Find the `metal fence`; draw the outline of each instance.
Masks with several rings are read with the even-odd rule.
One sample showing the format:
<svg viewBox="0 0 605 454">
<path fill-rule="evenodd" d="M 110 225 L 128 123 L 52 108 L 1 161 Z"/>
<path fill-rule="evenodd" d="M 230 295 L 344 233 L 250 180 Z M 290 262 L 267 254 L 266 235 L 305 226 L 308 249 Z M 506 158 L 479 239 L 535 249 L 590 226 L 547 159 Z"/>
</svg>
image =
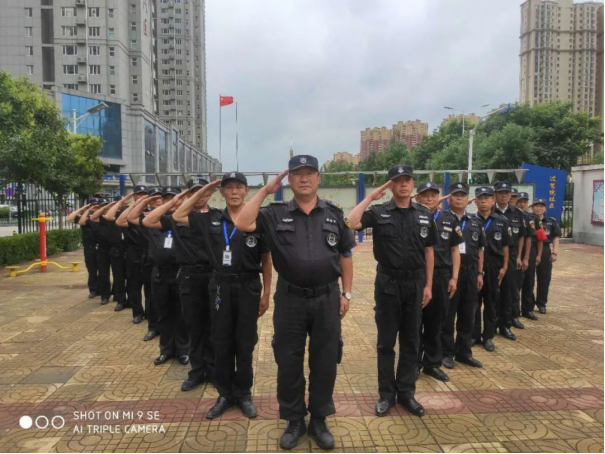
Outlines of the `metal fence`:
<svg viewBox="0 0 605 454">
<path fill-rule="evenodd" d="M 561 216 L 561 222 L 562 238 L 572 238 L 573 216 L 573 206 L 574 186 L 574 182 L 568 182 L 566 185 L 562 211 Z"/>
<path fill-rule="evenodd" d="M 60 225 L 60 217 L 65 221 L 66 216 L 79 206 L 77 197 L 73 194 L 68 197 L 65 211 L 61 214 L 53 198 L 48 192 L 36 185 L 27 183 L 21 185 L 13 182 L 0 182 L 0 227 L 13 227 L 18 234 L 38 231 L 38 222 L 33 220 L 42 212 L 52 219 L 46 223 L 48 230 L 58 229 Z M 76 228 L 75 225 L 63 222 L 65 228 Z"/>
</svg>

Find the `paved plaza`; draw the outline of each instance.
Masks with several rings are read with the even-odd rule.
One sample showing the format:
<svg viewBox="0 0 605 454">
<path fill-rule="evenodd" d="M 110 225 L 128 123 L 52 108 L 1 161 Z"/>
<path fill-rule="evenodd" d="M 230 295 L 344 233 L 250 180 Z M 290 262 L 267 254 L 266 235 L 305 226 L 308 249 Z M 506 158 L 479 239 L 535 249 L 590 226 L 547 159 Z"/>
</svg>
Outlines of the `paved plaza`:
<svg viewBox="0 0 605 454">
<path fill-rule="evenodd" d="M 175 362 L 156 367 L 152 361 L 158 354 L 157 340 L 143 343 L 146 325 L 133 326 L 130 311 L 115 313 L 112 305 L 100 306 L 99 299 L 89 300 L 84 271 L 73 273 L 51 269 L 47 274 L 33 273 L 10 280 L 4 270 L 0 275 L 0 452 L 59 452 L 164 451 L 201 452 L 276 451 L 285 422 L 279 420 L 276 396 L 276 366 L 270 344 L 273 329 L 271 309 L 259 322 L 259 341 L 255 353 L 255 382 L 253 393 L 260 415 L 254 420 L 246 420 L 238 409 L 229 410 L 221 419 L 210 422 L 204 415 L 218 395 L 210 384 L 185 394 L 179 390 L 188 368 Z M 526 330 L 516 330 L 516 343 L 497 336 L 495 354 L 474 346 L 474 355 L 486 365 L 480 370 L 457 364 L 446 384 L 422 375 L 417 384 L 417 397 L 428 412 L 423 419 L 412 416 L 398 405 L 388 417 L 378 418 L 372 413 L 377 396 L 376 335 L 373 307 L 374 262 L 370 242 L 356 248 L 354 294 L 351 309 L 343 323 L 344 357 L 339 367 L 335 395 L 337 414 L 328 420 L 336 439 L 336 451 L 379 452 L 603 452 L 604 414 L 603 340 L 603 248 L 564 243 L 555 268 L 548 313 L 535 322 L 524 319 Z M 306 437 L 295 451 L 319 451 L 317 445 Z M 26 430 L 20 427 L 21 416 L 31 416 L 35 426 Z M 81 256 L 81 251 L 56 258 L 62 264 Z"/>
</svg>

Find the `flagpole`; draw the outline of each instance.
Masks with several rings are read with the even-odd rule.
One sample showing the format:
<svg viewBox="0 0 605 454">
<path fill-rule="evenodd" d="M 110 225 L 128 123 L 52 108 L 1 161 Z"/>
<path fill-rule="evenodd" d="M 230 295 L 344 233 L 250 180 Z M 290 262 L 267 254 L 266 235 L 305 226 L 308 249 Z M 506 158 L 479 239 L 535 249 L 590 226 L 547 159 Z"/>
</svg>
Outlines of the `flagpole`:
<svg viewBox="0 0 605 454">
<path fill-rule="evenodd" d="M 239 171 L 238 149 L 238 104 L 236 101 L 235 105 L 236 109 L 235 113 L 236 133 L 236 170 Z"/>
<path fill-rule="evenodd" d="M 222 162 L 222 139 L 221 135 L 222 131 L 222 108 L 220 100 L 221 100 L 221 96 L 219 93 L 219 161 Z"/>
</svg>

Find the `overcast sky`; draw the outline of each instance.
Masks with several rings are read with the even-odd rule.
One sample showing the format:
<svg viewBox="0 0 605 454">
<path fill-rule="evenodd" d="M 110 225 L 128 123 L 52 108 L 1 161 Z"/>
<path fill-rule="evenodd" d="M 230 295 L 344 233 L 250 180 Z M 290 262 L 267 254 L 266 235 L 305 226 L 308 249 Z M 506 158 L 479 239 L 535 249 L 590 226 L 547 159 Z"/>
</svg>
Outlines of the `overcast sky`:
<svg viewBox="0 0 605 454">
<path fill-rule="evenodd" d="M 206 21 L 208 140 L 210 154 L 219 157 L 219 94 L 234 96 L 238 103 L 240 171 L 281 170 L 287 166 L 289 143 L 292 135 L 295 153 L 316 155 L 322 164 L 338 151 L 359 152 L 360 131 L 366 127 L 391 126 L 398 121 L 419 119 L 428 122 L 430 132 L 451 112 L 442 108 L 446 105 L 470 110 L 487 103 L 493 106 L 518 100 L 519 29 L 520 1 L 505 0 L 206 0 Z M 222 158 L 224 170 L 235 169 L 235 109 L 233 105 L 222 108 Z"/>
</svg>

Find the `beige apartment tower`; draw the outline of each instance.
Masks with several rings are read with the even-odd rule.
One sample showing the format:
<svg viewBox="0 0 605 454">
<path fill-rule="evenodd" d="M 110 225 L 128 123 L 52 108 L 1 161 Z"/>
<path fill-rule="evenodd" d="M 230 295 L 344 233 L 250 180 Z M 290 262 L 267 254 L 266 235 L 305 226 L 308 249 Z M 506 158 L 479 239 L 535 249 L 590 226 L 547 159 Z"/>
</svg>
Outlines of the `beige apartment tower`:
<svg viewBox="0 0 605 454">
<path fill-rule="evenodd" d="M 592 2 L 575 3 L 571 0 L 528 0 L 521 5 L 520 56 L 520 102 L 535 105 L 554 100 L 559 100 L 572 103 L 574 111 L 584 111 L 594 116 L 596 107 L 597 37 L 597 28 L 598 14 L 603 14 L 602 3 Z"/>
</svg>

